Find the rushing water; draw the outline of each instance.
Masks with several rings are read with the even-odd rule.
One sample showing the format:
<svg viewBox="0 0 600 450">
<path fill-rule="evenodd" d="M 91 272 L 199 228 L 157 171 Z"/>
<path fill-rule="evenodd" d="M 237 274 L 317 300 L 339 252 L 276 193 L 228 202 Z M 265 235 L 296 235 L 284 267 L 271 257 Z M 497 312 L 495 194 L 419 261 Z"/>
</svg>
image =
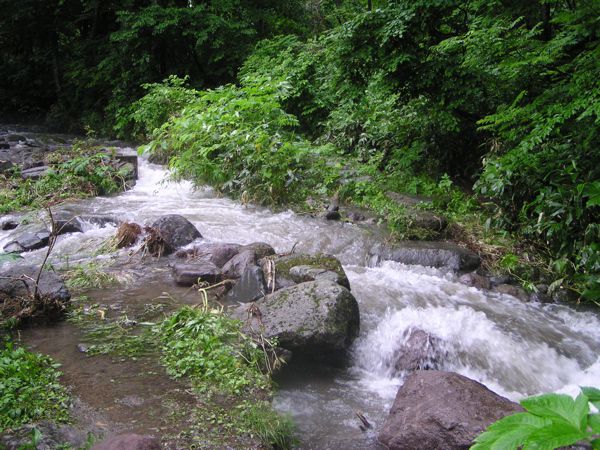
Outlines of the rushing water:
<svg viewBox="0 0 600 450">
<path fill-rule="evenodd" d="M 393 371 L 394 356 L 405 339 L 405 331 L 414 326 L 442 339 L 444 350 L 443 369 L 457 372 L 482 382 L 494 391 L 513 399 L 543 392 L 555 391 L 576 394 L 579 385 L 600 385 L 600 321 L 595 313 L 576 311 L 566 306 L 523 303 L 509 296 L 480 291 L 460 284 L 455 275 L 434 269 L 386 262 L 377 267 L 367 267 L 368 249 L 382 237 L 376 233 L 355 225 L 301 217 L 290 212 L 274 213 L 266 209 L 245 206 L 217 195 L 210 188 L 194 190 L 189 182 L 163 183 L 166 173 L 163 168 L 140 160 L 140 178 L 134 189 L 117 196 L 74 203 L 65 208 L 76 214 L 107 214 L 140 223 L 149 223 L 161 215 L 171 213 L 182 214 L 195 224 L 207 240 L 246 243 L 257 241 L 269 242 L 278 252 L 288 251 L 296 244 L 297 251 L 313 253 L 320 251 L 335 255 L 342 261 L 361 311 L 361 332 L 351 351 L 350 361 L 346 367 L 333 367 L 297 361 L 279 377 L 279 389 L 274 402 L 276 408 L 291 414 L 299 428 L 303 448 L 326 449 L 377 448 L 376 435 L 402 381 L 402 375 Z M 60 236 L 51 260 L 56 264 L 90 258 L 100 242 L 115 232 L 113 227 L 99 228 L 90 224 L 87 232 Z M 361 432 L 355 411 L 361 411 L 375 427 L 372 431 Z M 37 250 L 24 255 L 27 262 L 40 262 L 46 250 Z M 0 248 L 21 230 L 0 232 Z M 156 292 L 174 290 L 171 285 L 152 287 Z M 129 293 L 130 298 L 148 298 L 147 288 L 141 294 Z M 43 340 L 36 331 L 31 339 Z"/>
</svg>

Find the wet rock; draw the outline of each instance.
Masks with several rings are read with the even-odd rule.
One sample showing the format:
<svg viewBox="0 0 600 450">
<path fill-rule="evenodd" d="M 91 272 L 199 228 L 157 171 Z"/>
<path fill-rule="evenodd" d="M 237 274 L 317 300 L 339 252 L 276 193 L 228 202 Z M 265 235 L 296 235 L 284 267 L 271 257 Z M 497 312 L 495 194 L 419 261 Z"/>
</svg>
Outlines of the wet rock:
<svg viewBox="0 0 600 450">
<path fill-rule="evenodd" d="M 339 220 L 341 219 L 341 215 L 339 211 L 333 211 L 327 210 L 325 213 L 324 218 L 327 220 Z"/>
<path fill-rule="evenodd" d="M 39 268 L 31 266 L 16 266 L 0 274 L 0 298 L 4 297 L 5 302 L 0 302 L 0 317 L 5 318 L 12 317 L 18 321 L 55 320 L 63 317 L 70 300 L 70 294 L 63 281 L 57 274 L 46 270 L 42 270 L 38 285 L 38 298 L 32 299 L 35 289 L 35 281 L 38 275 Z"/>
<path fill-rule="evenodd" d="M 30 179 L 35 180 L 40 178 L 46 174 L 50 169 L 48 166 L 39 166 L 37 167 L 33 167 L 25 169 L 21 171 L 21 177 L 26 180 L 26 179 Z"/>
<path fill-rule="evenodd" d="M 290 268 L 289 272 L 290 276 L 295 283 L 299 283 L 323 279 L 331 281 L 341 285 L 348 289 L 350 288 L 348 280 L 345 274 L 341 274 L 327 269 L 313 267 L 308 265 L 303 265 Z"/>
<path fill-rule="evenodd" d="M 509 284 L 513 281 L 512 277 L 506 275 L 503 275 L 499 276 L 493 276 L 489 278 L 492 287 L 495 287 L 501 284 Z"/>
<path fill-rule="evenodd" d="M 301 253 L 291 253 L 293 254 L 279 256 L 272 258 L 266 258 L 261 261 L 261 266 L 268 281 L 274 277 L 276 290 L 286 287 L 293 286 L 296 282 L 290 273 L 291 268 L 298 266 L 306 266 L 304 270 L 316 269 L 334 272 L 338 275 L 337 283 L 350 290 L 350 285 L 344 270 L 338 259 L 330 255 L 320 253 L 313 256 Z M 269 267 L 271 263 L 268 261 L 272 261 L 274 272 L 269 275 L 272 271 Z"/>
<path fill-rule="evenodd" d="M 12 230 L 18 227 L 19 225 L 19 223 L 13 220 L 9 219 L 4 221 L 0 224 L 0 229 L 4 231 L 11 230 Z"/>
<path fill-rule="evenodd" d="M 10 135 L 6 136 L 6 140 L 9 142 L 26 142 L 27 140 L 24 136 L 17 134 L 8 134 Z"/>
<path fill-rule="evenodd" d="M 170 214 L 161 217 L 152 224 L 152 228 L 157 229 L 165 244 L 163 252 L 164 255 L 174 252 L 179 248 L 193 242 L 195 239 L 203 237 L 202 236 L 195 226 L 184 217 L 176 214 Z"/>
<path fill-rule="evenodd" d="M 87 440 L 88 438 L 86 430 L 80 430 L 70 425 L 58 424 L 48 421 L 44 421 L 33 424 L 25 425 L 16 429 L 4 432 L 0 437 L 0 448 L 8 450 L 13 450 L 31 448 L 32 436 L 33 429 L 36 428 L 41 434 L 41 438 L 34 448 L 37 450 L 54 450 L 58 448 L 87 448 Z"/>
<path fill-rule="evenodd" d="M 529 296 L 526 291 L 522 288 L 518 286 L 507 284 L 501 284 L 494 287 L 494 291 L 503 294 L 509 295 L 514 297 L 524 302 L 529 302 Z"/>
<path fill-rule="evenodd" d="M 467 286 L 474 287 L 480 290 L 488 290 L 491 288 L 491 284 L 490 279 L 486 277 L 473 272 L 462 275 L 458 280 L 459 282 Z"/>
<path fill-rule="evenodd" d="M 84 232 L 90 228 L 96 226 L 102 228 L 106 227 L 108 225 L 118 225 L 121 221 L 116 217 L 108 215 L 79 215 L 73 216 L 68 214 L 60 213 L 55 216 L 54 221 L 58 235 L 77 232 Z"/>
<path fill-rule="evenodd" d="M 404 241 L 391 248 L 376 246 L 371 251 L 372 263 L 377 263 L 383 260 L 390 260 L 406 264 L 428 266 L 440 268 L 444 268 L 455 271 L 471 271 L 477 269 L 480 264 L 480 259 L 478 255 L 453 243 L 445 242 L 421 241 Z"/>
<path fill-rule="evenodd" d="M 240 278 L 247 268 L 255 265 L 257 260 L 256 255 L 253 250 L 244 250 L 237 254 L 228 261 L 222 268 L 223 272 L 227 278 L 234 279 Z"/>
<path fill-rule="evenodd" d="M 269 256 L 276 254 L 274 248 L 270 245 L 266 243 L 262 242 L 256 242 L 249 244 L 245 245 L 239 250 L 241 251 L 250 250 L 254 252 L 258 261 L 260 259 Z"/>
<path fill-rule="evenodd" d="M 83 353 L 87 353 L 89 350 L 89 345 L 82 343 L 78 343 L 76 347 L 79 352 Z"/>
<path fill-rule="evenodd" d="M 403 334 L 402 338 L 404 342 L 397 352 L 397 358 L 395 362 L 394 367 L 397 372 L 423 370 L 438 370 L 441 366 L 445 357 L 445 353 L 442 349 L 442 343 L 441 339 L 420 329 L 414 328 L 409 328 Z"/>
<path fill-rule="evenodd" d="M 523 411 L 519 405 L 494 393 L 481 384 L 456 373 L 435 371 L 416 371 L 409 375 L 399 390 L 389 415 L 377 439 L 391 450 L 407 449 L 429 449 L 462 450 L 470 447 L 474 438 L 490 424 L 507 415 Z"/>
<path fill-rule="evenodd" d="M 549 286 L 545 284 L 539 284 L 535 286 L 536 291 L 531 294 L 530 299 L 532 301 L 543 303 L 552 303 L 553 299 L 549 293 Z"/>
<path fill-rule="evenodd" d="M 10 149 L 10 144 L 5 142 L 0 142 L 0 149 Z"/>
<path fill-rule="evenodd" d="M 218 267 L 222 267 L 239 252 L 241 247 L 239 244 L 225 243 L 204 243 L 195 246 L 191 249 L 181 251 L 189 258 L 194 259 L 200 259 L 209 261 Z"/>
<path fill-rule="evenodd" d="M 423 196 L 404 194 L 393 192 L 387 192 L 386 195 L 390 200 L 404 208 L 406 212 L 406 216 L 409 226 L 420 228 L 436 233 L 443 231 L 447 226 L 447 219 L 441 215 L 417 208 L 421 205 L 431 206 L 433 203 L 432 198 Z"/>
<path fill-rule="evenodd" d="M 131 179 L 135 180 L 138 179 L 138 155 L 134 152 L 130 152 L 120 151 L 115 155 L 115 159 L 116 159 L 122 163 L 119 169 L 127 172 L 126 179 Z"/>
<path fill-rule="evenodd" d="M 161 450 L 160 442 L 157 438 L 147 435 L 141 435 L 130 433 L 120 435 L 112 436 L 97 444 L 92 447 L 92 450 Z"/>
<path fill-rule="evenodd" d="M 176 284 L 183 286 L 191 286 L 200 282 L 205 282 L 212 284 L 221 281 L 222 277 L 221 270 L 213 264 L 207 261 L 201 261 L 194 263 L 179 263 L 172 266 L 172 275 Z"/>
<path fill-rule="evenodd" d="M 14 166 L 14 164 L 9 160 L 0 159 L 0 173 L 3 173 L 13 168 Z"/>
<path fill-rule="evenodd" d="M 16 252 L 17 253 L 34 250 L 45 247 L 49 243 L 50 233 L 48 230 L 43 229 L 38 231 L 25 233 L 14 240 L 6 244 L 3 249 L 5 252 L 10 253 Z"/>
<path fill-rule="evenodd" d="M 337 196 L 333 196 L 330 202 L 326 209 L 324 216 L 326 220 L 340 220 L 341 216 L 340 212 L 339 211 L 339 200 Z"/>
<path fill-rule="evenodd" d="M 260 329 L 264 337 L 276 338 L 280 346 L 289 350 L 317 356 L 346 350 L 357 336 L 359 331 L 359 310 L 357 302 L 349 290 L 335 283 L 325 280 L 320 280 L 300 284 L 279 290 L 249 305 L 235 309 L 234 316 L 246 321 L 246 326 L 249 332 Z"/>
<path fill-rule="evenodd" d="M 227 299 L 232 302 L 239 302 L 243 303 L 252 302 L 264 296 L 266 292 L 266 286 L 263 274 L 262 269 L 255 265 L 247 266 L 240 279 L 231 290 L 227 293 Z"/>
</svg>

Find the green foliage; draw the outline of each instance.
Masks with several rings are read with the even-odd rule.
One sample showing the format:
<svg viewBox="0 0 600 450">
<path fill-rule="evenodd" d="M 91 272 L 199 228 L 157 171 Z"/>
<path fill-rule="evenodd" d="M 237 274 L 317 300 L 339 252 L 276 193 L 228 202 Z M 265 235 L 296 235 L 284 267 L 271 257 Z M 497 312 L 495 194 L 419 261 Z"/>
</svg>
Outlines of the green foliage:
<svg viewBox="0 0 600 450">
<path fill-rule="evenodd" d="M 559 394 L 547 394 L 522 400 L 521 404 L 528 412 L 515 414 L 499 420 L 488 427 L 486 431 L 476 438 L 475 443 L 470 449 L 474 450 L 501 449 L 530 449 L 551 450 L 564 447 L 584 441 L 591 442 L 593 448 L 597 448 L 600 443 L 600 414 L 590 412 L 589 403 L 591 402 L 597 408 L 600 403 L 600 390 L 584 386 L 579 396 L 575 399 L 567 395 Z"/>
<path fill-rule="evenodd" d="M 0 179 L 0 214 L 28 207 L 38 208 L 47 205 L 51 205 L 72 198 L 112 194 L 124 189 L 125 178 L 126 174 L 117 168 L 116 162 L 109 154 L 102 152 L 91 152 L 73 156 L 67 161 L 54 164 L 48 172 L 37 180 L 21 180 L 17 173 L 14 177 Z"/>
<path fill-rule="evenodd" d="M 256 402 L 245 401 L 238 405 L 239 417 L 241 425 L 247 432 L 253 436 L 258 436 L 262 443 L 276 449 L 288 449 L 293 448 L 297 442 L 294 436 L 294 426 L 290 418 L 274 411 L 270 403 L 262 401 Z"/>
<path fill-rule="evenodd" d="M 162 361 L 165 365 L 169 374 L 175 377 L 189 377 L 199 389 L 215 389 L 226 393 L 241 394 L 243 390 L 262 389 L 269 385 L 269 378 L 260 371 L 260 364 L 265 355 L 255 342 L 241 332 L 241 323 L 226 316 L 219 310 L 184 307 L 166 319 L 159 327 L 158 334 L 161 343 Z"/>
<path fill-rule="evenodd" d="M 230 195 L 263 204 L 275 205 L 304 199 L 310 191 L 326 192 L 332 186 L 336 176 L 334 168 L 326 165 L 324 156 L 331 151 L 327 146 L 316 147 L 295 135 L 292 128 L 298 124 L 296 118 L 282 109 L 280 102 L 287 92 L 287 85 L 283 83 L 273 83 L 263 79 L 246 82 L 243 87 L 225 86 L 218 89 L 198 93 L 198 98 L 154 132 L 154 141 L 141 149 L 153 152 L 168 152 L 172 155 L 171 166 L 176 176 L 189 178 L 198 183 L 208 183 Z"/>
<path fill-rule="evenodd" d="M 77 290 L 88 289 L 100 289 L 115 284 L 119 281 L 116 276 L 105 271 L 101 265 L 92 262 L 92 263 L 83 264 L 72 267 L 63 273 L 68 288 Z"/>
<path fill-rule="evenodd" d="M 0 405 L 0 431 L 10 428 L 14 428 L 24 424 L 43 419 L 49 419 L 59 422 L 64 422 L 69 419 L 68 410 L 69 397 L 65 389 L 59 382 L 60 372 L 56 371 L 59 366 L 48 357 L 30 352 L 21 347 L 16 347 L 11 343 L 6 343 L 0 353 Z"/>
</svg>

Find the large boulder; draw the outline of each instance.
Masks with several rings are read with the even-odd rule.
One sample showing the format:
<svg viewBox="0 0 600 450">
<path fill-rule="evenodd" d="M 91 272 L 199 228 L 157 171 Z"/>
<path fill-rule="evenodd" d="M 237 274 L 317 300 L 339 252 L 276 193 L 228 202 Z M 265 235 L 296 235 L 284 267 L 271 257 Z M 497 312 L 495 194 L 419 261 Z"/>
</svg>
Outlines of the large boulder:
<svg viewBox="0 0 600 450">
<path fill-rule="evenodd" d="M 446 355 L 441 339 L 423 330 L 416 328 L 409 328 L 402 334 L 403 342 L 396 354 L 396 358 L 394 362 L 394 368 L 396 372 L 400 372 L 422 370 L 436 370 L 440 368 Z"/>
<path fill-rule="evenodd" d="M 238 307 L 233 315 L 246 321 L 246 327 L 250 332 L 259 330 L 266 338 L 277 338 L 278 345 L 289 350 L 309 354 L 319 355 L 346 350 L 358 335 L 360 322 L 358 304 L 348 289 L 328 280 L 317 280 L 282 289 L 264 297 L 249 306 Z"/>
<path fill-rule="evenodd" d="M 378 437 L 379 441 L 390 449 L 395 450 L 433 449 L 456 450 L 468 449 L 476 438 L 487 426 L 503 417 L 523 410 L 519 405 L 494 393 L 478 382 L 455 373 L 435 371 L 416 371 L 409 375 L 399 390 L 389 415 Z"/>
<path fill-rule="evenodd" d="M 261 259 L 268 256 L 274 255 L 275 251 L 273 247 L 269 244 L 262 242 L 254 242 L 246 245 L 243 245 L 240 251 L 250 250 L 253 251 L 257 259 Z"/>
<path fill-rule="evenodd" d="M 291 286 L 299 282 L 308 281 L 317 279 L 317 273 L 332 272 L 337 274 L 336 282 L 350 290 L 350 284 L 343 268 L 339 260 L 333 256 L 320 253 L 315 255 L 311 255 L 300 253 L 294 253 L 286 255 L 265 258 L 260 262 L 264 273 L 267 278 L 275 281 L 275 290 Z M 297 269 L 292 269 L 296 267 L 300 267 Z"/>
<path fill-rule="evenodd" d="M 476 254 L 469 250 L 449 242 L 425 241 L 403 241 L 392 247 L 385 247 L 377 246 L 370 250 L 372 263 L 377 263 L 383 260 L 388 260 L 413 265 L 418 265 L 449 269 L 455 271 L 471 271 L 477 269 L 480 264 L 480 257 Z"/>
<path fill-rule="evenodd" d="M 201 237 L 202 236 L 195 226 L 184 217 L 176 214 L 162 216 L 152 224 L 152 228 L 156 229 L 164 242 L 163 254 L 169 254 Z"/>
</svg>

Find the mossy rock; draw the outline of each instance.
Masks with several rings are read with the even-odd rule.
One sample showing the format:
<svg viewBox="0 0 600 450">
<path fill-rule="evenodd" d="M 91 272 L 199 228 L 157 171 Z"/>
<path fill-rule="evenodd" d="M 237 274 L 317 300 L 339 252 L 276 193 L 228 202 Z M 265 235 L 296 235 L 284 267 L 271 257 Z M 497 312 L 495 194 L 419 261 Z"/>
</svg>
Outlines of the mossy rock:
<svg viewBox="0 0 600 450">
<path fill-rule="evenodd" d="M 303 272 L 314 272 L 325 271 L 337 274 L 337 278 L 336 282 L 345 288 L 350 289 L 350 284 L 340 261 L 333 256 L 322 253 L 311 255 L 300 253 L 293 253 L 288 255 L 278 256 L 268 258 L 273 261 L 275 270 L 275 286 L 276 290 L 286 287 L 292 286 L 299 282 L 312 281 L 317 277 L 311 276 L 305 279 L 299 279 L 297 275 L 290 273 L 291 269 L 295 267 L 302 266 L 307 269 Z M 267 262 L 267 258 L 262 259 L 262 267 L 265 274 L 268 274 Z"/>
</svg>

